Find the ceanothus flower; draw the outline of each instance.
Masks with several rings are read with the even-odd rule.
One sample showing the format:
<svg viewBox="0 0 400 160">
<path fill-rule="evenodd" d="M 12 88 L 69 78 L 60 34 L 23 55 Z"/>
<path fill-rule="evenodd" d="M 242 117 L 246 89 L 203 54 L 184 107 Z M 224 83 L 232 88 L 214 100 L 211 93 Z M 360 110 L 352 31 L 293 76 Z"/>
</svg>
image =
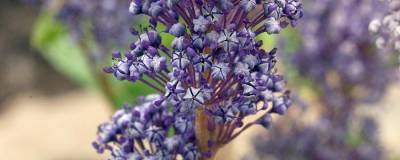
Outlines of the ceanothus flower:
<svg viewBox="0 0 400 160">
<path fill-rule="evenodd" d="M 134 154 L 146 158 L 161 156 L 173 159 L 178 155 L 184 159 L 196 159 L 213 157 L 220 148 L 234 139 L 249 127 L 256 125 L 269 126 L 266 121 L 271 114 L 284 114 L 291 104 L 289 92 L 284 90 L 284 79 L 276 73 L 275 65 L 276 61 L 276 49 L 268 51 L 261 48 L 262 42 L 255 39 L 262 33 L 277 33 L 290 24 L 294 26 L 303 13 L 301 3 L 297 0 L 210 0 L 206 1 L 198 0 L 133 0 L 128 8 L 132 15 L 144 14 L 148 16 L 150 22 L 148 27 L 141 27 L 140 32 L 131 27 L 131 33 L 138 39 L 130 45 L 130 49 L 123 56 L 118 52 L 113 55 L 113 65 L 104 69 L 106 72 L 114 75 L 117 79 L 133 82 L 141 82 L 158 92 L 160 96 L 152 101 L 128 111 L 143 118 L 143 131 L 134 131 L 154 145 L 152 150 L 137 151 L 133 149 L 120 151 L 123 145 L 118 145 L 113 149 L 109 149 L 113 155 L 123 155 L 121 159 L 125 159 Z M 165 26 L 164 32 L 174 37 L 171 44 L 161 44 L 161 34 L 156 29 L 159 24 Z M 260 119 L 249 123 L 243 122 L 243 118 L 260 113 L 264 111 Z M 273 20 L 279 27 L 279 31 L 265 26 L 268 20 Z M 98 140 L 96 149 L 111 148 Z M 149 114 L 137 113 L 136 108 L 140 108 Z M 174 135 L 167 135 L 171 127 L 174 131 Z M 130 123 L 134 124 L 139 121 L 133 118 Z M 182 136 L 184 140 L 178 140 Z"/>
</svg>

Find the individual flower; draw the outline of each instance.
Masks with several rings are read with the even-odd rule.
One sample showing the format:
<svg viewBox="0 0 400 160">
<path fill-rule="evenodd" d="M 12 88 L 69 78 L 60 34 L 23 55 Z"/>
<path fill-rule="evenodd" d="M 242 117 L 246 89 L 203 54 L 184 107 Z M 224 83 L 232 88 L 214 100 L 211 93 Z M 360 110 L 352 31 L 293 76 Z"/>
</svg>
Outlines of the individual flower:
<svg viewBox="0 0 400 160">
<path fill-rule="evenodd" d="M 144 117 L 147 121 L 156 117 L 162 121 L 168 122 L 172 121 L 174 133 L 168 136 L 170 126 L 154 124 L 149 125 L 143 124 L 145 130 L 143 135 L 150 143 L 154 143 L 154 151 L 137 151 L 133 149 L 124 150 L 122 159 L 128 159 L 130 155 L 156 159 L 161 155 L 172 155 L 163 157 L 175 159 L 177 154 L 184 159 L 195 159 L 213 157 L 220 148 L 234 139 L 250 126 L 259 125 L 269 127 L 267 120 L 271 114 L 283 114 L 291 106 L 290 93 L 284 90 L 284 80 L 276 71 L 275 65 L 277 49 L 267 51 L 261 48 L 262 42 L 254 38 L 263 33 L 279 33 L 279 31 L 272 32 L 266 23 L 272 19 L 278 25 L 281 30 L 290 24 L 294 26 L 303 13 L 301 3 L 297 0 L 267 0 L 253 1 L 243 0 L 239 1 L 223 0 L 196 1 L 186 0 L 133 0 L 129 6 L 129 10 L 132 15 L 145 14 L 149 19 L 149 27 L 140 27 L 140 32 L 132 27 L 131 32 L 137 39 L 123 56 L 119 53 L 113 55 L 113 65 L 104 69 L 108 73 L 113 74 L 117 79 L 133 82 L 142 82 L 158 92 L 160 96 L 152 101 L 146 110 L 156 110 L 161 109 L 169 113 L 161 114 L 150 114 Z M 162 148 L 163 141 L 175 136 L 190 137 L 190 140 L 177 142 L 172 139 L 168 141 L 167 149 L 177 145 L 180 150 L 171 154 Z M 159 24 L 165 26 L 165 32 L 173 36 L 172 44 L 161 44 L 162 35 L 156 29 Z M 246 117 L 260 113 L 265 110 L 259 120 L 247 123 L 242 120 Z M 114 157 L 121 154 L 122 145 L 118 145 L 109 149 Z M 106 146 L 101 148 L 111 148 L 98 140 L 95 146 Z M 132 119 L 129 123 L 136 124 L 136 120 Z M 172 120 L 167 116 L 161 115 L 172 115 Z"/>
</svg>

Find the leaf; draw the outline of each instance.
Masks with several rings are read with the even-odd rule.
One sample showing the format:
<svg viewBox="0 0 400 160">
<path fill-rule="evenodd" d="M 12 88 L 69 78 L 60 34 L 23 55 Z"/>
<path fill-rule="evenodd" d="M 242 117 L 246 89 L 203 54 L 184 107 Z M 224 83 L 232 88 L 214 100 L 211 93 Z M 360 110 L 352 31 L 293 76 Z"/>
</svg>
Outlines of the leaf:
<svg viewBox="0 0 400 160">
<path fill-rule="evenodd" d="M 96 87 L 96 81 L 94 77 L 91 72 L 90 67 L 86 60 L 86 57 L 82 53 L 82 52 L 73 41 L 69 35 L 64 27 L 58 22 L 54 19 L 54 15 L 47 11 L 43 11 L 39 17 L 34 25 L 33 29 L 32 38 L 31 42 L 32 42 L 34 48 L 38 49 L 45 59 L 57 70 L 69 78 L 73 80 L 79 84 L 86 87 Z"/>
<path fill-rule="evenodd" d="M 124 81 L 118 81 L 113 76 L 104 74 L 103 76 L 105 80 L 105 83 L 101 83 L 101 77 L 90 68 L 97 67 L 93 69 L 102 72 L 102 66 L 92 66 L 88 63 L 86 55 L 71 37 L 64 26 L 59 22 L 54 19 L 54 13 L 47 11 L 43 11 L 34 25 L 33 33 L 31 42 L 36 49 L 38 49 L 45 59 L 58 71 L 79 84 L 84 87 L 98 90 L 104 93 L 113 105 L 113 108 L 120 108 L 125 103 L 136 103 L 139 96 L 144 96 L 151 93 L 156 93 L 151 88 L 139 82 L 135 83 Z"/>
</svg>

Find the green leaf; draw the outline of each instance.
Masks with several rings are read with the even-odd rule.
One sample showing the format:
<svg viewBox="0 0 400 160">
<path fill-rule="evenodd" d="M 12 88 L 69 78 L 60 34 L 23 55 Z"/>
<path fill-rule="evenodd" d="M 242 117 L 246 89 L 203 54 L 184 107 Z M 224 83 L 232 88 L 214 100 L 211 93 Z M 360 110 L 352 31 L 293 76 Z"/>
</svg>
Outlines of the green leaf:
<svg viewBox="0 0 400 160">
<path fill-rule="evenodd" d="M 100 73 L 102 70 L 102 65 L 96 66 L 89 66 L 94 63 L 89 63 L 85 53 L 70 36 L 65 27 L 54 19 L 55 14 L 48 11 L 43 11 L 37 20 L 34 26 L 31 42 L 36 49 L 38 49 L 45 59 L 57 70 L 80 85 L 89 88 L 98 90 L 104 93 L 113 105 L 116 109 L 122 106 L 123 103 L 136 103 L 138 96 L 144 96 L 151 93 L 155 93 L 155 91 L 140 82 L 135 83 L 116 80 L 113 76 Z M 102 81 L 98 74 L 99 73 L 105 79 L 105 83 L 101 83 Z M 90 41 L 89 44 L 94 42 L 87 38 Z"/>
<path fill-rule="evenodd" d="M 45 59 L 57 70 L 79 84 L 83 86 L 94 87 L 96 86 L 96 81 L 91 72 L 90 67 L 86 60 L 86 58 L 82 52 L 73 41 L 70 36 L 62 25 L 54 19 L 54 14 L 48 11 L 43 11 L 37 20 L 33 28 L 32 39 L 32 43 L 34 48 L 38 49 Z"/>
</svg>

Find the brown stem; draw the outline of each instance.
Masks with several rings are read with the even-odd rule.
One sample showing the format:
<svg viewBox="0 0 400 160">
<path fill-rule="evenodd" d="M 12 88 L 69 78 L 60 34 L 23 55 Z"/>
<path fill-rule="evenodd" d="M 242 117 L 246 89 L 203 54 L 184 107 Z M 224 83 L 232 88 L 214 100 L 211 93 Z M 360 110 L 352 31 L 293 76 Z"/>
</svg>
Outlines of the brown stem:
<svg viewBox="0 0 400 160">
<path fill-rule="evenodd" d="M 214 160 L 218 151 L 223 145 L 221 144 L 214 144 L 210 149 L 208 146 L 208 142 L 211 140 L 217 143 L 217 141 L 212 137 L 217 137 L 213 134 L 217 134 L 215 132 L 209 131 L 208 126 L 208 117 L 205 112 L 204 110 L 198 110 L 196 113 L 196 120 L 195 124 L 196 136 L 196 142 L 199 147 L 199 149 L 201 153 L 211 152 L 211 157 L 206 157 L 202 156 L 200 160 Z"/>
<path fill-rule="evenodd" d="M 196 129 L 196 137 L 197 143 L 199 147 L 201 152 L 207 152 L 208 150 L 208 141 L 210 138 L 210 134 L 207 128 L 208 128 L 207 123 L 208 118 L 206 114 L 205 115 L 204 110 L 198 110 L 197 112 L 195 125 Z"/>
</svg>

